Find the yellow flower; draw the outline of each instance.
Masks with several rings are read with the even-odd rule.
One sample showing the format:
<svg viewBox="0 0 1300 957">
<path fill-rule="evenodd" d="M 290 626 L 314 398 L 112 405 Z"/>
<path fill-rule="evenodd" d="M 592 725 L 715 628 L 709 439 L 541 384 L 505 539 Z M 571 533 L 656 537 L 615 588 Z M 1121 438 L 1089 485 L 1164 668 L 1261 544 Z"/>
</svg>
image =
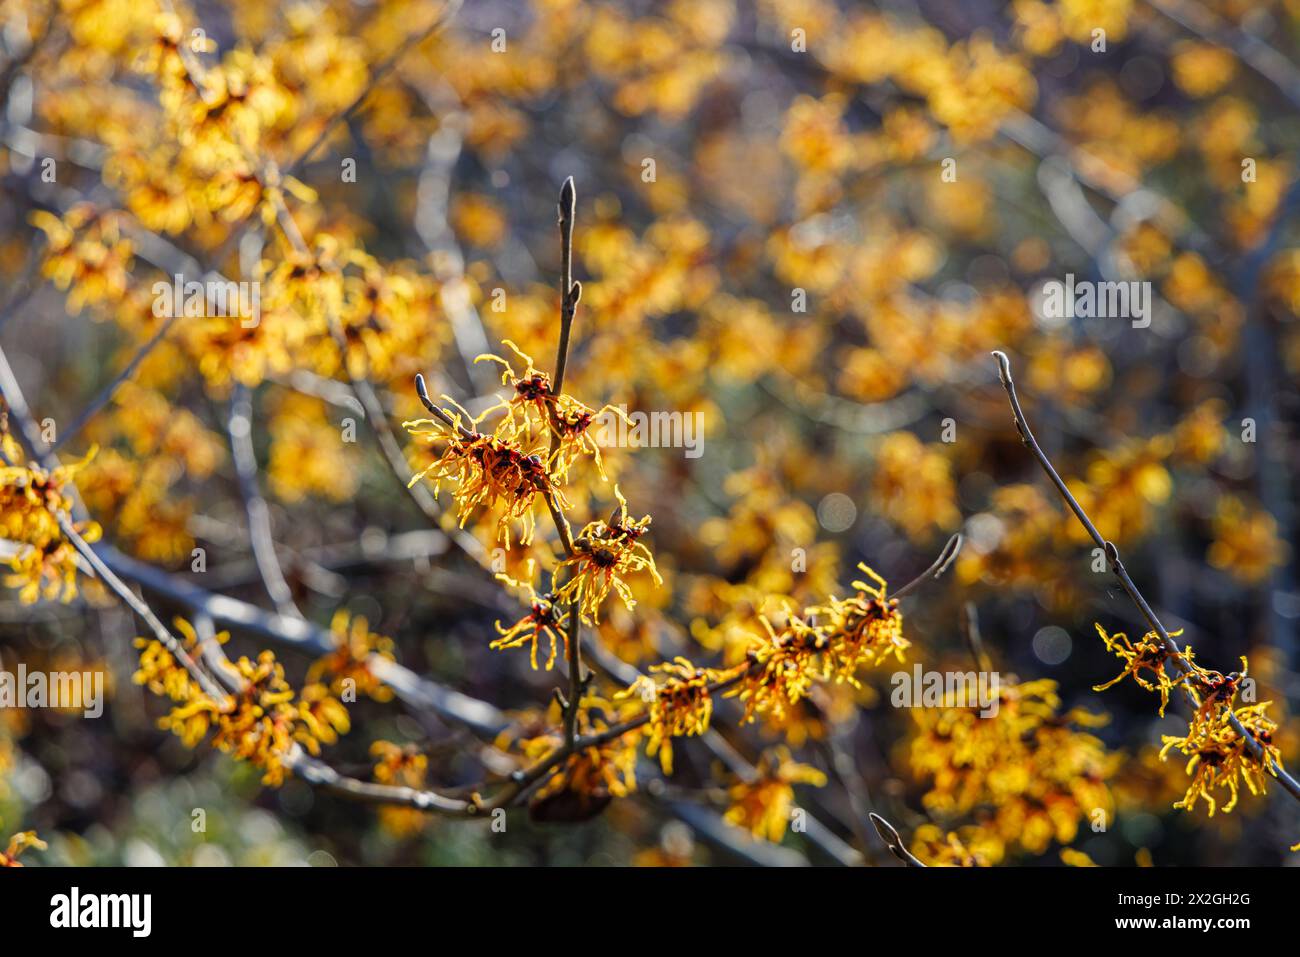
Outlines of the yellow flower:
<svg viewBox="0 0 1300 957">
<path fill-rule="evenodd" d="M 1209 716 L 1192 722 L 1187 734 L 1182 736 L 1164 735 L 1160 755 L 1163 760 L 1173 749 L 1189 757 L 1185 770 L 1191 779 L 1185 796 L 1173 805 L 1192 812 L 1201 798 L 1205 799 L 1211 818 L 1219 810 L 1229 814 L 1236 805 L 1242 783 L 1251 794 L 1266 793 L 1266 779 L 1273 774 L 1273 765 L 1280 766 L 1280 749 L 1272 742 L 1277 725 L 1265 712 L 1272 702 L 1263 702 L 1233 710 L 1228 706 L 1219 707 Z M 1259 744 L 1263 751 L 1263 757 L 1255 757 L 1246 741 L 1231 725 L 1233 716 Z M 1220 808 L 1212 792 L 1225 789 L 1230 793 L 1227 802 Z"/>
<path fill-rule="evenodd" d="M 502 508 L 497 523 L 497 537 L 509 548 L 511 522 L 519 523 L 519 543 L 527 546 L 532 540 L 535 529 L 534 507 L 551 496 L 560 509 L 569 505 L 546 471 L 544 445 L 531 448 L 463 427 L 461 414 L 448 413 L 449 419 L 419 419 L 405 422 L 404 427 L 413 435 L 444 446 L 433 462 L 416 473 L 411 480 L 412 485 L 423 479 L 432 480 L 437 495 L 444 480 L 453 484 L 459 524 L 463 527 L 475 510 L 482 506 L 489 509 Z"/>
<path fill-rule="evenodd" d="M 819 656 L 826 646 L 824 635 L 805 620 L 791 613 L 785 627 L 779 634 L 766 616 L 759 618 L 766 631 L 766 637 L 750 636 L 751 646 L 747 654 L 748 667 L 739 685 L 726 694 L 737 697 L 745 704 L 744 721 L 752 721 L 757 715 L 770 714 L 778 721 L 785 721 L 791 708 L 807 695 L 817 679 L 826 676 Z"/>
<path fill-rule="evenodd" d="M 158 723 L 160 728 L 174 732 L 189 748 L 197 745 L 213 730 L 212 746 L 264 770 L 263 784 L 279 787 L 287 774 L 283 761 L 296 743 L 312 754 L 320 754 L 321 744 L 332 744 L 351 727 L 348 712 L 325 685 L 309 682 L 298 695 L 285 679 L 283 668 L 271 651 L 262 651 L 254 662 L 246 657 L 225 665 L 227 679 L 240 689 L 218 701 L 207 695 L 201 686 L 157 639 L 136 638 L 135 644 L 140 650 L 140 666 L 132 680 L 170 698 L 176 704 Z M 188 621 L 177 618 L 174 623 L 186 650 L 198 658 L 198 635 Z M 224 642 L 229 636 L 224 632 L 215 635 L 215 641 Z"/>
<path fill-rule="evenodd" d="M 903 634 L 903 619 L 896 599 L 887 598 L 887 582 L 866 564 L 859 564 L 859 568 L 875 582 L 873 586 L 857 580 L 852 583 L 857 594 L 847 599 L 831 598 L 828 605 L 808 609 L 806 613 L 824 621 L 822 628 L 829 642 L 825 654 L 830 674 L 857 687 L 856 673 L 862 666 L 874 666 L 892 654 L 902 664 L 904 650 L 911 646 Z"/>
<path fill-rule="evenodd" d="M 554 482 L 563 482 L 575 462 L 584 455 L 591 457 L 601 478 L 606 479 L 599 446 L 591 430 L 598 419 L 609 416 L 627 418 L 622 409 L 608 404 L 597 412 L 569 395 L 555 392 L 548 374 L 536 368 L 532 358 L 507 339 L 502 342 L 512 350 L 525 366 L 518 374 L 507 360 L 492 354 L 480 355 L 474 360 L 496 362 L 502 367 L 502 384 L 511 387 L 512 395 L 483 411 L 473 422 L 476 428 L 498 410 L 505 412 L 491 433 L 498 439 L 517 442 L 533 448 L 542 435 L 551 435 L 553 439 L 547 459 L 547 469 Z"/>
<path fill-rule="evenodd" d="M 652 757 L 658 754 L 663 772 L 669 776 L 672 772 L 672 737 L 701 735 L 708 730 L 713 708 L 710 686 L 720 682 L 728 675 L 712 669 L 698 668 L 681 655 L 671 662 L 653 666 L 649 670 L 664 677 L 658 682 L 650 675 L 642 675 L 626 689 L 615 696 L 616 700 L 636 698 L 647 704 L 649 717 L 644 733 L 648 740 L 647 754 Z"/>
<path fill-rule="evenodd" d="M 428 760 L 426 755 L 409 746 L 403 747 L 388 741 L 379 740 L 371 743 L 370 754 L 376 761 L 373 770 L 374 779 L 381 784 L 407 787 L 419 790 L 425 788 Z M 421 830 L 427 821 L 427 815 L 413 808 L 396 806 L 384 806 L 379 811 L 381 826 L 398 836 L 407 836 Z"/>
<path fill-rule="evenodd" d="M 763 756 L 759 763 L 754 780 L 738 782 L 729 789 L 730 806 L 723 817 L 727 822 L 746 829 L 755 837 L 778 843 L 784 835 L 791 818 L 794 805 L 794 784 L 807 784 L 822 788 L 826 783 L 826 776 L 819 770 L 793 761 L 787 749 L 777 748 Z"/>
<path fill-rule="evenodd" d="M 639 728 L 581 749 L 568 757 L 558 771 L 554 772 L 538 790 L 529 803 L 530 813 L 535 819 L 562 821 L 584 820 L 601 812 L 614 797 L 626 797 L 637 789 L 635 773 L 638 756 Z M 591 696 L 583 699 L 578 722 L 579 735 L 586 737 L 607 731 L 627 715 L 616 704 Z M 562 745 L 564 739 L 556 732 L 548 732 L 518 742 L 523 754 L 532 761 L 540 760 Z"/>
<path fill-rule="evenodd" d="M 77 314 L 85 305 L 118 304 L 125 298 L 133 256 L 133 244 L 122 236 L 123 215 L 110 211 L 101 211 L 86 202 L 70 208 L 61 218 L 43 210 L 31 213 L 31 221 L 46 234 L 48 246 L 42 271 L 59 289 L 68 292 L 67 307 Z"/>
<path fill-rule="evenodd" d="M 533 670 L 537 669 L 537 648 L 540 639 L 549 640 L 549 657 L 546 664 L 546 670 L 552 670 L 557 656 L 558 644 L 562 639 L 565 654 L 568 654 L 568 613 L 562 610 L 555 594 L 550 592 L 539 596 L 531 583 L 533 563 L 529 560 L 527 578 L 521 582 L 500 573 L 496 578 L 511 587 L 525 591 L 529 612 L 508 628 L 503 627 L 499 620 L 495 626 L 499 636 L 491 642 L 489 647 L 494 650 L 514 649 L 528 645 L 530 649 L 530 660 Z"/>
<path fill-rule="evenodd" d="M 736 687 L 726 693 L 744 702 L 746 722 L 765 714 L 784 724 L 794 706 L 808 694 L 815 682 L 833 679 L 859 687 L 856 675 L 860 668 L 879 664 L 892 654 L 900 662 L 909 643 L 902 635 L 902 617 L 895 600 L 888 598 L 886 582 L 864 563 L 858 566 L 876 582 L 873 586 L 856 580 L 852 585 L 858 594 L 846 599 L 831 598 L 827 605 L 807 607 L 801 615 L 786 607 L 784 624 L 778 632 L 767 615 L 758 616 L 766 635 L 750 636 L 745 668 Z"/>
<path fill-rule="evenodd" d="M 1159 715 L 1163 718 L 1168 704 L 1170 691 L 1182 680 L 1178 675 L 1171 676 L 1166 668 L 1172 653 L 1159 636 L 1154 632 L 1149 632 L 1135 644 L 1123 633 L 1108 635 L 1099 623 L 1095 625 L 1108 650 L 1116 654 L 1125 664 L 1124 670 L 1112 680 L 1103 684 L 1093 686 L 1093 690 L 1099 692 L 1111 688 L 1127 676 L 1131 675 L 1137 684 L 1148 691 L 1158 691 L 1161 696 Z M 1188 645 L 1181 658 L 1190 666 L 1194 668 L 1192 648 Z M 1155 681 L 1155 685 L 1142 676 L 1143 671 L 1151 673 Z M 1183 633 L 1181 629 L 1171 633 L 1171 637 L 1177 637 Z"/>
<path fill-rule="evenodd" d="M 980 710 L 954 698 L 946 700 L 943 707 L 911 709 L 918 730 L 909 747 L 913 773 L 929 786 L 921 801 L 931 813 L 944 818 L 961 818 L 985 806 L 992 810 L 982 824 L 1003 845 L 1036 854 L 1044 852 L 1053 840 L 1064 845 L 1074 840 L 1081 822 L 1100 810 L 1109 816 L 1115 804 L 1106 783 L 1117 767 L 1119 755 L 1108 755 L 1101 741 L 1082 729 L 1104 722 L 1106 718 L 1075 710 L 1061 714 L 1055 681 L 1044 680 L 1017 683 L 1012 677 L 1000 683 L 997 713 L 982 717 Z"/>
<path fill-rule="evenodd" d="M 457 232 L 470 245 L 487 248 L 497 247 L 505 236 L 508 224 L 499 206 L 488 197 L 481 194 L 463 193 L 456 198 L 451 211 L 451 221 Z"/>
<path fill-rule="evenodd" d="M 1231 51 L 1214 45 L 1192 41 L 1184 41 L 1175 45 L 1171 62 L 1174 81 L 1178 87 L 1190 96 L 1200 98 L 1214 94 L 1233 78 L 1236 68 L 1236 59 Z"/>
<path fill-rule="evenodd" d="M 309 495 L 319 495 L 331 502 L 343 502 L 352 499 L 358 485 L 355 446 L 340 440 L 340 428 L 327 417 L 325 406 L 319 399 L 290 392 L 278 405 L 267 431 L 271 438 L 270 457 L 267 469 L 270 487 L 281 500 L 290 503 L 300 502 Z"/>
<path fill-rule="evenodd" d="M 334 650 L 316 661 L 308 670 L 306 680 L 309 686 L 328 677 L 328 688 L 331 693 L 351 702 L 360 694 L 365 694 L 375 701 L 384 702 L 392 700 L 394 691 L 372 674 L 368 660 L 374 656 L 394 661 L 394 644 L 392 639 L 371 632 L 367 618 L 363 616 L 351 617 L 347 611 L 340 609 L 333 617 L 329 630 L 336 646 Z"/>
<path fill-rule="evenodd" d="M 72 507 L 71 489 L 74 478 L 96 454 L 94 447 L 81 461 L 60 465 L 49 471 L 36 464 L 20 465 L 21 451 L 8 433 L 6 420 L 0 426 L 0 535 L 19 545 L 7 561 L 12 573 L 4 577 L 6 585 L 19 588 L 19 600 L 26 605 L 42 599 L 70 602 L 77 595 L 78 553 L 59 526 L 58 516 L 67 514 Z M 86 520 L 72 523 L 74 529 L 85 541 L 93 543 L 101 537 L 102 531 L 97 523 Z"/>
<path fill-rule="evenodd" d="M 873 490 L 882 513 L 915 539 L 924 537 L 934 529 L 946 529 L 956 524 L 960 516 L 955 504 L 956 492 L 948 459 L 935 445 L 927 446 L 909 432 L 896 432 L 884 437 L 877 455 L 876 471 L 873 477 Z"/>
<path fill-rule="evenodd" d="M 973 868 L 990 866 L 1001 861 L 1004 853 L 1004 842 L 995 835 L 978 826 L 963 827 L 956 832 L 944 830 L 936 825 L 928 823 L 917 827 L 913 835 L 910 849 L 915 856 L 928 866 Z"/>
<path fill-rule="evenodd" d="M 1288 545 L 1276 535 L 1277 523 L 1273 516 L 1261 509 L 1252 509 L 1235 496 L 1225 496 L 1219 501 L 1212 525 L 1215 537 L 1207 552 L 1207 559 L 1212 566 L 1225 571 L 1245 584 L 1257 584 L 1266 580 L 1274 568 L 1283 562 L 1288 552 Z"/>
<path fill-rule="evenodd" d="M 1075 42 L 1083 44 L 1092 42 L 1095 30 L 1101 29 L 1112 42 L 1122 40 L 1127 34 L 1128 20 L 1132 10 L 1132 0 L 1059 0 L 1060 14 L 1065 33 Z"/>
<path fill-rule="evenodd" d="M 615 591 L 629 610 L 636 604 L 630 588 L 624 580 L 626 575 L 647 571 L 657 584 L 663 584 L 651 553 L 640 539 L 649 528 L 651 518 L 647 515 L 638 520 L 629 519 L 626 500 L 616 486 L 615 493 L 619 503 L 608 520 L 598 520 L 587 524 L 573 543 L 575 553 L 558 564 L 555 573 L 557 577 L 562 569 L 569 569 L 569 579 L 555 592 L 560 601 L 578 600 L 580 616 L 598 623 L 600 606 L 611 590 Z"/>
</svg>

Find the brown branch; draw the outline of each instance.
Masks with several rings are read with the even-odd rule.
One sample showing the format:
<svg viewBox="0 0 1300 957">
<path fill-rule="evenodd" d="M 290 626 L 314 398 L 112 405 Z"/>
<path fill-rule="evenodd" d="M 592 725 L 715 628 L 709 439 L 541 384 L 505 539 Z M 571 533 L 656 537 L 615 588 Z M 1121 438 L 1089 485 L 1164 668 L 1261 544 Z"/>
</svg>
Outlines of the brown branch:
<svg viewBox="0 0 1300 957">
<path fill-rule="evenodd" d="M 1096 545 L 1103 550 L 1113 573 L 1123 589 L 1161 640 L 1182 679 L 1193 674 L 1193 669 L 1148 602 L 1135 585 L 1124 566 L 1115 545 L 1103 537 L 1065 483 L 1035 439 L 1020 404 L 1012 377 L 1008 356 L 1000 351 L 993 351 L 998 364 L 1001 382 L 1008 395 L 1017 428 L 1025 445 L 1029 448 L 1070 509 Z M 1262 762 L 1267 769 L 1293 797 L 1300 801 L 1300 783 L 1276 763 L 1229 709 L 1228 718 L 1230 726 L 1242 738 L 1253 757 Z M 1200 705 L 1188 683 L 1180 680 L 1181 687 L 1194 706 Z"/>
<path fill-rule="evenodd" d="M 510 803 L 572 754 L 588 747 L 596 747 L 614 740 L 643 726 L 649 721 L 650 715 L 648 710 L 609 728 L 584 736 L 568 740 L 529 768 L 522 769 L 512 776 L 512 785 L 498 794 L 493 806 Z M 891 594 L 889 598 L 900 598 L 909 593 L 920 583 L 938 578 L 955 558 L 964 540 L 959 534 L 951 537 L 938 557 L 924 573 L 901 589 Z M 705 691 L 711 695 L 727 690 L 757 671 L 761 666 L 760 662 L 752 661 L 735 667 L 734 672 L 706 686 Z M 640 674 L 633 669 L 632 674 Z"/>
<path fill-rule="evenodd" d="M 447 816 L 471 818 L 481 814 L 481 806 L 476 800 L 466 801 L 445 796 L 431 790 L 363 781 L 343 774 L 324 762 L 308 756 L 296 742 L 282 758 L 284 765 L 305 782 L 335 794 L 365 803 L 408 807 L 418 810 Z"/>
<path fill-rule="evenodd" d="M 557 397 L 561 394 L 569 355 L 571 331 L 581 293 L 581 285 L 572 279 L 572 247 L 574 222 L 576 214 L 576 188 L 571 175 L 562 184 L 558 206 L 558 217 L 561 242 L 561 319 L 554 380 L 552 390 Z M 569 678 L 568 700 L 564 707 L 565 739 L 570 750 L 575 746 L 581 695 L 585 684 L 581 651 L 581 625 L 579 596 L 576 590 L 569 604 L 567 655 Z M 548 496 L 547 503 L 568 557 L 572 559 L 576 555 L 568 522 L 556 505 L 553 496 Z M 559 425 L 557 408 L 553 402 L 551 412 L 554 429 L 552 435 L 552 455 L 559 444 Z"/>
</svg>

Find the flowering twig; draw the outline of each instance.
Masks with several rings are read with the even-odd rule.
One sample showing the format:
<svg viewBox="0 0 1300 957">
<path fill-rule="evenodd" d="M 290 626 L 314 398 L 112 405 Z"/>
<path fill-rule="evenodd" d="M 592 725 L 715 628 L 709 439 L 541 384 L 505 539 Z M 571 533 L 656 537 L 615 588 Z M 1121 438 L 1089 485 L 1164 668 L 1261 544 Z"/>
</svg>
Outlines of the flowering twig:
<svg viewBox="0 0 1300 957">
<path fill-rule="evenodd" d="M 511 779 L 511 786 L 498 793 L 492 806 L 503 806 L 516 802 L 535 784 L 551 772 L 573 753 L 588 747 L 595 747 L 617 739 L 644 726 L 652 717 L 648 709 L 633 717 L 601 731 L 566 741 L 531 767 L 516 772 Z M 948 541 L 940 554 L 927 570 L 912 581 L 888 596 L 890 601 L 908 594 L 925 581 L 937 579 L 948 568 L 959 552 L 963 542 L 961 534 L 955 534 Z M 724 677 L 710 683 L 704 687 L 710 696 L 728 690 L 762 669 L 763 663 L 756 659 L 738 666 Z M 619 675 L 620 680 L 630 683 L 639 672 L 629 667 L 627 677 Z"/>
<path fill-rule="evenodd" d="M 572 247 L 574 220 L 576 212 L 576 188 L 571 175 L 562 184 L 558 208 L 561 243 L 561 318 L 553 390 L 556 395 L 561 395 L 569 353 L 571 330 L 581 292 L 581 285 L 572 279 Z M 579 611 L 580 595 L 575 591 L 569 605 L 567 653 L 568 651 L 569 693 L 564 713 L 565 725 L 565 739 L 571 749 L 574 745 L 581 694 L 583 686 L 581 646 L 581 625 Z M 553 497 L 548 495 L 547 502 L 567 556 L 574 559 L 575 551 L 567 521 L 557 507 Z M 552 404 L 551 415 L 556 427 L 552 434 L 551 449 L 553 455 L 558 444 L 560 434 L 556 407 Z"/>
<path fill-rule="evenodd" d="M 1196 672 L 1129 575 L 1121 560 L 1116 546 L 1103 537 L 1062 479 L 1035 439 L 1019 403 L 1011 373 L 1009 360 L 1005 353 L 994 350 L 993 355 L 998 363 L 1001 382 L 1008 395 L 1017 428 L 1025 445 L 1029 448 L 1068 506 L 1090 537 L 1104 552 L 1111 570 L 1123 589 L 1160 639 L 1181 678 L 1193 676 Z M 1229 711 L 1226 716 L 1228 724 L 1245 743 L 1253 757 L 1262 762 L 1268 770 L 1293 797 L 1300 801 L 1300 783 L 1276 763 L 1264 748 L 1242 724 L 1235 714 Z M 1201 705 L 1188 682 L 1179 683 L 1194 708 Z"/>
<path fill-rule="evenodd" d="M 162 644 L 170 649 L 175 640 L 147 604 L 122 583 L 121 577 L 129 578 L 143 587 L 213 618 L 312 654 L 326 654 L 334 645 L 329 635 L 307 621 L 275 614 L 229 596 L 213 594 L 188 581 L 183 581 L 146 563 L 125 555 L 102 541 L 96 549 L 77 534 L 66 537 L 103 580 L 147 623 Z M 419 676 L 391 660 L 375 655 L 367 666 L 410 707 L 428 710 L 492 738 L 508 723 L 504 715 L 493 706 Z M 2 348 L 0 348 L 0 393 L 29 451 L 45 468 L 52 470 L 60 464 L 53 449 L 40 450 L 42 445 L 39 429 Z M 184 664 L 184 648 L 172 652 Z M 66 518 L 57 514 L 56 519 L 72 528 Z"/>
</svg>

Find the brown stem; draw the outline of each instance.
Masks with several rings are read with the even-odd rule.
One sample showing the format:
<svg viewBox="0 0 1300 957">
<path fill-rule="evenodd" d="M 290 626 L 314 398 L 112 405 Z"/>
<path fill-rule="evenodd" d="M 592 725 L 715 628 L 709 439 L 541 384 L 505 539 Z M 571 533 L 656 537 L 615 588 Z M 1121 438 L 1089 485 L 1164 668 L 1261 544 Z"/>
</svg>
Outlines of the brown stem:
<svg viewBox="0 0 1300 957">
<path fill-rule="evenodd" d="M 1012 376 L 1008 357 L 1002 351 L 993 351 L 998 364 L 1001 382 L 1008 395 L 1016 425 L 1024 443 L 1031 451 L 1070 509 L 1098 547 L 1103 549 L 1115 577 L 1164 645 L 1182 678 L 1193 674 L 1194 670 L 1152 608 L 1133 582 L 1120 559 L 1116 546 L 1102 536 L 1080 504 L 1070 491 L 1034 437 L 1019 402 Z M 1231 727 L 1245 742 L 1253 757 L 1261 761 L 1291 795 L 1300 801 L 1300 783 L 1273 760 L 1233 713 L 1229 711 L 1228 720 Z M 1200 706 L 1195 694 L 1186 681 L 1180 680 L 1180 684 L 1193 706 Z"/>
<path fill-rule="evenodd" d="M 895 856 L 907 866 L 912 867 L 924 867 L 927 866 L 907 850 L 896 828 L 885 819 L 872 811 L 868 816 L 881 839 Z"/>
<path fill-rule="evenodd" d="M 552 389 L 557 398 L 562 392 L 569 352 L 572 326 L 581 292 L 581 285 L 572 279 L 572 247 L 574 222 L 576 214 L 576 188 L 572 176 L 565 179 L 561 189 L 558 206 L 558 216 L 561 244 L 561 318 L 555 372 Z M 571 751 L 575 748 L 579 709 L 584 683 L 581 644 L 581 626 L 578 595 L 576 591 L 569 604 L 567 659 L 569 678 L 569 693 L 564 709 L 565 746 Z M 569 525 L 552 496 L 548 494 L 547 503 L 568 558 L 576 558 Z M 552 424 L 551 450 L 553 458 L 560 439 L 560 424 L 555 402 L 550 409 Z"/>
</svg>

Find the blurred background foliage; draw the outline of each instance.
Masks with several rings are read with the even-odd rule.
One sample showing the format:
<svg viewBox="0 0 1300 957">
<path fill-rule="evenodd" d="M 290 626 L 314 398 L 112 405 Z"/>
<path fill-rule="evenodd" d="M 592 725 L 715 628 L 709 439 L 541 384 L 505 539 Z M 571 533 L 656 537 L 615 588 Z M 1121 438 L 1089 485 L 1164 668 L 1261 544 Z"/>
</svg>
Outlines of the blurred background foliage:
<svg viewBox="0 0 1300 957">
<path fill-rule="evenodd" d="M 1294 556 L 1300 235 L 1295 229 L 1299 7 L 1275 0 L 1103 0 L 837 3 L 830 0 L 467 1 L 444 28 L 403 49 L 441 9 L 422 0 L 178 3 L 173 22 L 153 0 L 3 0 L 0 242 L 4 348 L 38 420 L 53 419 L 65 461 L 99 447 L 76 484 L 109 543 L 170 575 L 266 608 L 227 432 L 231 395 L 251 391 L 253 440 L 279 556 L 296 605 L 324 628 L 340 608 L 364 617 L 406 667 L 537 723 L 557 677 L 486 646 L 510 608 L 495 582 L 427 523 L 385 461 L 348 388 L 349 375 L 373 381 L 392 428 L 420 413 L 410 379 L 418 371 L 473 410 L 488 404 L 496 372 L 473 358 L 507 337 L 549 370 L 558 326 L 557 184 L 572 174 L 579 192 L 574 275 L 584 283 L 566 389 L 590 404 L 700 414 L 706 430 L 700 458 L 676 448 L 607 449 L 605 464 L 638 515 L 649 513 L 663 588 L 636 579 L 637 609 L 609 606 L 596 639 L 614 657 L 642 667 L 676 654 L 729 665 L 742 659 L 760 616 L 844 593 L 863 560 L 897 586 L 922 571 L 957 530 L 967 542 L 952 571 L 905 603 L 908 667 L 969 669 L 964 608 L 974 606 L 985 649 L 1002 674 L 1057 682 L 1061 703 L 1111 717 L 1088 731 L 1105 747 L 1081 791 L 1072 764 L 1053 785 L 1019 784 L 997 808 L 966 802 L 926 770 L 928 719 L 889 706 L 888 666 L 849 684 L 822 685 L 785 723 L 738 727 L 735 706 L 720 703 L 715 728 L 752 764 L 778 744 L 830 778 L 796 793 L 832 838 L 780 834 L 786 860 L 889 859 L 860 813 L 869 805 L 891 820 L 923 859 L 942 860 L 949 831 L 982 863 L 1059 863 L 1068 844 L 1100 864 L 1283 863 L 1300 833 L 1298 810 L 1278 790 L 1211 819 L 1171 808 L 1188 785 L 1179 760 L 1158 761 L 1159 736 L 1181 726 L 1130 683 L 1093 693 L 1119 669 L 1093 627 L 1139 635 L 1145 627 L 1018 441 L 989 350 L 1009 352 L 1038 438 L 1158 610 L 1208 664 L 1228 672 L 1244 653 L 1274 710 L 1284 760 L 1296 761 L 1300 654 Z M 50 711 L 0 711 L 0 832 L 35 828 L 51 845 L 27 863 L 310 864 L 730 863 L 764 851 L 723 820 L 731 784 L 715 753 L 683 739 L 671 778 L 643 759 L 638 790 L 583 823 L 449 821 L 352 804 L 295 780 L 267 789 L 256 771 L 156 729 L 161 704 L 131 682 L 137 624 L 90 581 L 72 603 L 0 601 L 0 660 L 106 669 L 112 701 L 97 722 Z M 163 329 L 150 288 L 188 258 L 242 279 L 290 261 L 258 223 L 269 185 L 204 138 L 179 135 L 158 49 L 172 23 L 224 85 L 222 108 L 248 111 L 256 146 L 285 172 L 287 202 L 309 242 L 364 256 L 349 275 L 344 353 L 308 303 L 263 298 L 263 323 L 245 338 L 202 320 Z M 428 758 L 423 784 L 457 788 L 502 770 L 474 735 L 429 715 L 362 697 L 331 760 L 365 777 L 374 740 L 411 744 Z M 1040 289 L 1065 278 L 1151 282 L 1152 322 L 1043 316 Z M 608 515 L 613 487 L 592 479 L 578 515 Z M 81 426 L 81 411 L 140 354 L 128 380 Z M 531 556 L 549 568 L 552 543 L 507 555 L 512 574 Z M 232 653 L 254 654 L 267 640 L 233 627 Z M 164 618 L 193 611 L 163 593 L 149 596 Z M 296 683 L 312 659 L 277 648 Z M 487 551 L 496 546 L 487 520 L 469 527 Z"/>
</svg>

